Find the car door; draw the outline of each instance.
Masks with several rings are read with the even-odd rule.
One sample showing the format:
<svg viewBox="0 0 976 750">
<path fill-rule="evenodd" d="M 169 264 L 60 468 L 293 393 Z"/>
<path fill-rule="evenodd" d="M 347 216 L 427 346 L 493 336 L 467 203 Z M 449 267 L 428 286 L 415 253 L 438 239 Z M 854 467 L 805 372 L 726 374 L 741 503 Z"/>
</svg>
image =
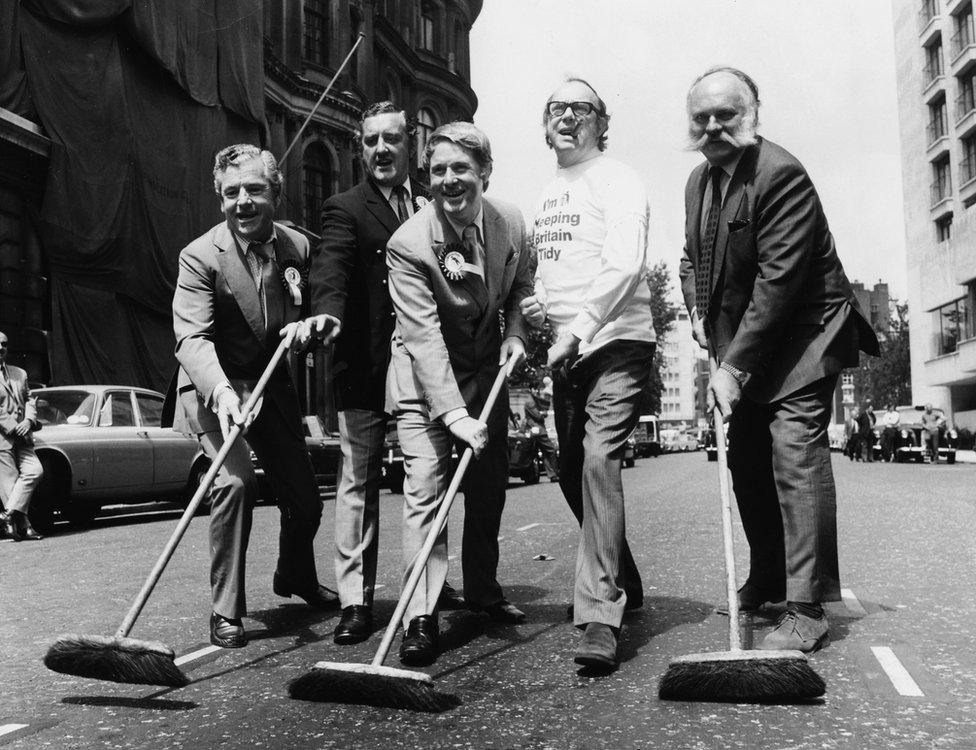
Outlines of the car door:
<svg viewBox="0 0 976 750">
<path fill-rule="evenodd" d="M 135 392 L 135 398 L 138 409 L 141 432 L 152 446 L 154 473 L 153 482 L 157 490 L 172 490 L 184 487 L 187 483 L 193 460 L 199 450 L 197 441 L 169 428 L 160 427 L 164 398 L 157 394 Z"/>
<path fill-rule="evenodd" d="M 135 405 L 131 390 L 107 390 L 103 396 L 102 404 L 96 417 L 97 427 L 93 431 L 93 482 L 96 487 L 108 490 L 130 490 L 134 492 L 144 492 L 152 486 L 153 476 L 152 444 L 137 424 Z"/>
</svg>

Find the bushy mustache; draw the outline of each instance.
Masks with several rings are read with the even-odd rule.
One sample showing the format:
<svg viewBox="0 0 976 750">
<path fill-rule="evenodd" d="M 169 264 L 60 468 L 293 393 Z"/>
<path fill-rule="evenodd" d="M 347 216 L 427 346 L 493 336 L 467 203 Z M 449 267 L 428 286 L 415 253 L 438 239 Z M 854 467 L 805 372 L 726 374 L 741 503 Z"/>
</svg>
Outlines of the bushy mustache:
<svg viewBox="0 0 976 750">
<path fill-rule="evenodd" d="M 711 141 L 722 141 L 740 150 L 755 144 L 757 140 L 756 126 L 751 122 L 744 119 L 738 128 L 733 133 L 723 129 L 717 137 L 712 137 L 706 133 L 697 138 L 689 132 L 689 142 L 686 150 L 697 151 Z"/>
</svg>

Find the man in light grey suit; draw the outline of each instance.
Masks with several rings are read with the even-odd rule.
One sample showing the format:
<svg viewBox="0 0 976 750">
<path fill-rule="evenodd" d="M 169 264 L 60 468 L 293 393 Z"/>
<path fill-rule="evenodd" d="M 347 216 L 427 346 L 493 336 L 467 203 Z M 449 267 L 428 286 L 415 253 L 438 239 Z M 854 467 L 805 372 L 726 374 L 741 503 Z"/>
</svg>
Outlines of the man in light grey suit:
<svg viewBox="0 0 976 750">
<path fill-rule="evenodd" d="M 486 423 L 477 418 L 500 366 L 515 366 L 524 356 L 525 325 L 518 307 L 532 289 L 523 218 L 515 207 L 482 198 L 493 166 L 488 138 L 471 123 L 455 122 L 439 128 L 430 136 L 423 159 L 429 170 L 433 200 L 396 231 L 387 247 L 390 289 L 397 320 L 387 381 L 386 411 L 395 416 L 406 468 L 403 548 L 406 580 L 448 484 L 452 446 L 471 446 L 475 455 L 461 487 L 465 497 L 465 519 L 462 546 L 463 593 L 470 609 L 486 612 L 496 622 L 522 622 L 524 614 L 505 600 L 495 575 L 499 556 L 497 540 L 507 478 L 507 392 L 502 391 Z M 426 665 L 436 659 L 439 633 L 436 606 L 447 572 L 446 530 L 434 549 L 423 577 L 405 612 L 400 658 L 409 665 Z M 504 314 L 504 339 L 499 324 L 499 311 Z"/>
<path fill-rule="evenodd" d="M 32 528 L 27 515 L 33 492 L 43 475 L 43 468 L 33 449 L 32 432 L 38 428 L 35 404 L 31 402 L 26 373 L 23 369 L 6 364 L 8 341 L 7 335 L 0 331 L 0 498 L 3 502 L 4 510 L 0 515 L 0 536 L 8 536 L 15 541 L 38 540 L 44 538 Z"/>
</svg>

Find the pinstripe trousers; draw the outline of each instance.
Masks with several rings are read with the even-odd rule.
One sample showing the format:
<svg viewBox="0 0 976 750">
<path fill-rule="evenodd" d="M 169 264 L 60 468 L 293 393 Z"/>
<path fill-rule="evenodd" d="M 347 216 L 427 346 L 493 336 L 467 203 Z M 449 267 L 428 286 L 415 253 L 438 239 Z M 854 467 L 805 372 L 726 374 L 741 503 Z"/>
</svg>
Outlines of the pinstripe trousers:
<svg viewBox="0 0 976 750">
<path fill-rule="evenodd" d="M 641 591 L 640 579 L 626 540 L 624 502 L 621 474 L 621 460 L 627 438 L 636 426 L 642 392 L 649 379 L 655 343 L 617 340 L 578 360 L 570 367 L 555 372 L 553 378 L 553 400 L 560 453 L 560 484 L 567 502 L 582 525 L 577 557 L 574 599 L 574 625 L 581 627 L 593 621 L 619 628 L 624 613 L 628 590 L 635 594 Z"/>
</svg>

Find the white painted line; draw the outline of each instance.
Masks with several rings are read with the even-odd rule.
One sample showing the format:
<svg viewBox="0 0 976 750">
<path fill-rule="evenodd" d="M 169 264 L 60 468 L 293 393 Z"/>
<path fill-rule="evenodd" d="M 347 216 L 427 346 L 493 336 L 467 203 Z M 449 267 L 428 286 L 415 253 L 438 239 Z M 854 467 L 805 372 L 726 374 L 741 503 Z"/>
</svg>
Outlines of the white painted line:
<svg viewBox="0 0 976 750">
<path fill-rule="evenodd" d="M 210 645 L 196 651 L 186 654 L 175 659 L 174 662 L 176 666 L 180 666 L 191 661 L 198 659 L 215 652 L 222 650 L 221 647 Z"/>
<path fill-rule="evenodd" d="M 890 647 L 880 647 L 872 646 L 871 650 L 899 694 L 904 696 L 923 697 L 924 693 L 899 660 Z"/>
<path fill-rule="evenodd" d="M 378 584 L 374 585 L 374 591 L 379 590 L 385 588 L 385 584 Z"/>
<path fill-rule="evenodd" d="M 27 727 L 27 724 L 15 724 L 8 724 L 0 725 L 0 736 L 12 733 L 19 730 Z"/>
<path fill-rule="evenodd" d="M 518 527 L 517 531 L 522 532 L 537 527 L 541 525 L 540 523 L 533 523 L 519 528 Z"/>
<path fill-rule="evenodd" d="M 842 589 L 841 591 L 842 599 L 847 609 L 853 614 L 859 616 L 866 616 L 867 612 L 861 604 L 851 589 Z"/>
</svg>

